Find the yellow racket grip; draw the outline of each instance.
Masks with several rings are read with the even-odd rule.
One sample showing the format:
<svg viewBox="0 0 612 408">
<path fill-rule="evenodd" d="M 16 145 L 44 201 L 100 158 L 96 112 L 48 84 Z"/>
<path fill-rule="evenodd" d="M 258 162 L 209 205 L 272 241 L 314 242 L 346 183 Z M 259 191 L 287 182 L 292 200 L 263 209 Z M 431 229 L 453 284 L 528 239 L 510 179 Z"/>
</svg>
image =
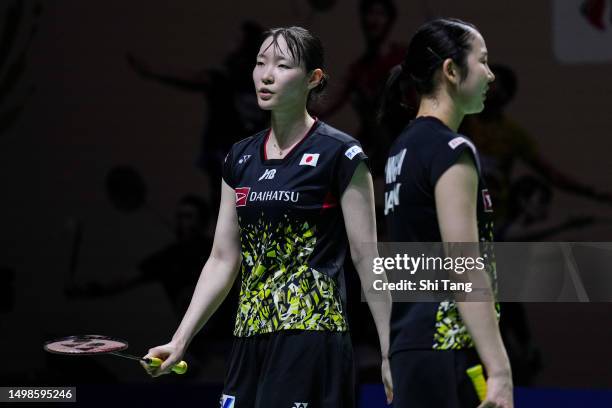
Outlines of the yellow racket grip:
<svg viewBox="0 0 612 408">
<path fill-rule="evenodd" d="M 180 361 L 180 362 L 176 364 L 172 367 L 172 371 L 177 374 L 184 374 L 187 370 L 188 366 L 186 362 L 184 361 Z M 164 361 L 160 359 L 155 357 L 151 357 L 149 358 L 148 359 L 148 365 L 151 367 L 160 367 L 163 362 Z"/>
<path fill-rule="evenodd" d="M 477 394 L 481 402 L 485 400 L 487 391 L 487 386 L 486 381 L 483 374 L 483 366 L 479 364 L 474 366 L 467 369 L 466 372 L 470 378 Z"/>
</svg>

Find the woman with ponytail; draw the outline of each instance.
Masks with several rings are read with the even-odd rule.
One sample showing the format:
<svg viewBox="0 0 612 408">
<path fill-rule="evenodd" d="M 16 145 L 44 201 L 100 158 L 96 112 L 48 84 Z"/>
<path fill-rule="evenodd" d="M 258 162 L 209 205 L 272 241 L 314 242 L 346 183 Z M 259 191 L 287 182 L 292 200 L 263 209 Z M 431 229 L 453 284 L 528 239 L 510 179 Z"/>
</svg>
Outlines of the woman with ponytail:
<svg viewBox="0 0 612 408">
<path fill-rule="evenodd" d="M 355 401 L 353 355 L 348 324 L 343 266 L 348 249 L 363 286 L 371 287 L 374 276 L 369 272 L 372 259 L 378 256 L 375 246 L 362 244 L 376 242 L 376 229 L 373 186 L 366 155 L 355 139 L 310 115 L 307 103 L 325 87 L 324 56 L 322 41 L 302 27 L 282 27 L 266 31 L 255 61 L 252 76 L 260 108 L 271 113 L 271 127 L 233 145 L 224 161 L 220 208 L 212 250 L 203 268 L 189 306 L 176 332 L 168 343 L 151 349 L 146 357 L 158 357 L 165 361 L 159 368 L 144 367 L 154 377 L 169 373 L 173 365 L 180 360 L 194 337 L 220 305 L 240 272 L 240 289 L 234 329 L 234 339 L 221 400 L 221 407 L 254 408 L 298 407 L 352 408 Z M 366 293 L 378 332 L 381 350 L 381 373 L 388 400 L 393 398 L 388 358 L 388 325 L 391 303 L 389 294 L 374 299 Z"/>
<path fill-rule="evenodd" d="M 404 61 L 393 70 L 387 84 L 379 116 L 382 123 L 389 127 L 403 127 L 390 150 L 386 167 L 385 210 L 390 240 L 395 242 L 410 241 L 460 243 L 488 241 L 492 239 L 492 202 L 480 173 L 478 153 L 470 140 L 458 134 L 457 130 L 464 116 L 482 111 L 489 83 L 495 79 L 488 66 L 486 45 L 483 38 L 474 25 L 455 19 L 438 19 L 427 23 L 418 29 L 411 41 Z M 494 301 L 464 301 L 446 300 L 440 302 L 394 303 L 391 322 L 391 364 L 394 387 L 394 407 L 433 407 L 437 408 L 474 407 L 513 407 L 511 367 L 498 328 L 498 308 Z M 481 404 L 465 370 L 479 363 L 483 364 L 487 377 L 487 397 Z M 412 86 L 420 98 L 416 118 L 408 124 L 400 122 L 406 109 L 418 107 L 407 106 L 402 96 Z M 479 257 L 478 246 L 455 246 L 451 256 Z M 477 275 L 491 287 L 490 276 L 495 276 L 493 262 Z"/>
</svg>

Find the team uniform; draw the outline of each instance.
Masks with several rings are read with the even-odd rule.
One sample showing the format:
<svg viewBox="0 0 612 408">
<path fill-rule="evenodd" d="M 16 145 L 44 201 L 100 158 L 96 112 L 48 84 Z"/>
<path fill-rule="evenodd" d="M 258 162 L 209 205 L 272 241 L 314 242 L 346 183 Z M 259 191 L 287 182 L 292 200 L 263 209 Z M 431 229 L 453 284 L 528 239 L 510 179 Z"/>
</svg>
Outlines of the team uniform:
<svg viewBox="0 0 612 408">
<path fill-rule="evenodd" d="M 460 316 L 454 300 L 438 302 L 394 303 L 392 309 L 390 359 L 394 385 L 394 406 L 415 408 L 424 407 L 446 408 L 455 407 L 475 407 L 480 403 L 465 370 L 478 363 L 478 357 L 471 337 Z M 493 239 L 492 202 L 481 175 L 478 153 L 470 140 L 454 132 L 434 117 L 419 117 L 412 121 L 403 131 L 392 146 L 386 166 L 385 211 L 390 240 L 396 242 L 442 242 L 436 211 L 434 188 L 441 175 L 454 164 L 464 152 L 468 152 L 474 162 L 479 174 L 477 212 L 479 239 L 483 248 L 488 250 L 485 243 Z M 487 264 L 487 270 L 495 279 L 494 262 Z"/>
<path fill-rule="evenodd" d="M 354 389 L 352 352 L 345 309 L 346 300 L 343 271 L 343 264 L 348 246 L 340 199 L 358 165 L 367 159 L 358 142 L 351 137 L 317 120 L 304 138 L 283 159 L 267 159 L 265 147 L 271 130 L 264 131 L 235 144 L 225 158 L 223 179 L 235 192 L 242 253 L 241 286 L 234 332 L 235 337 L 221 403 L 223 408 L 264 407 L 353 407 Z"/>
</svg>

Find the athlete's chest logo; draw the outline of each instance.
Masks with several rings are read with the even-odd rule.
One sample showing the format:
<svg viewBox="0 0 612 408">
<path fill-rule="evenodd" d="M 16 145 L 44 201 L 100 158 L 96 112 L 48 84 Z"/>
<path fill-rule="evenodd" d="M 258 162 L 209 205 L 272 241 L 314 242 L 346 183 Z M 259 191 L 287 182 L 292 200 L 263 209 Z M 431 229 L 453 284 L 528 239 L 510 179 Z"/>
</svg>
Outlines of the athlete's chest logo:
<svg viewBox="0 0 612 408">
<path fill-rule="evenodd" d="M 300 162 L 299 165 L 301 166 L 306 165 L 314 167 L 316 167 L 320 154 L 318 153 L 305 153 L 302 157 Z"/>
<path fill-rule="evenodd" d="M 236 201 L 236 207 L 241 207 L 246 206 L 250 189 L 250 187 L 238 187 L 235 189 Z"/>
<path fill-rule="evenodd" d="M 276 169 L 266 169 L 263 174 L 259 177 L 258 181 L 265 180 L 267 179 L 268 180 L 274 179 L 276 173 Z"/>
<path fill-rule="evenodd" d="M 243 155 L 241 159 L 238 162 L 238 164 L 243 164 L 245 163 L 250 159 L 251 155 Z"/>
</svg>

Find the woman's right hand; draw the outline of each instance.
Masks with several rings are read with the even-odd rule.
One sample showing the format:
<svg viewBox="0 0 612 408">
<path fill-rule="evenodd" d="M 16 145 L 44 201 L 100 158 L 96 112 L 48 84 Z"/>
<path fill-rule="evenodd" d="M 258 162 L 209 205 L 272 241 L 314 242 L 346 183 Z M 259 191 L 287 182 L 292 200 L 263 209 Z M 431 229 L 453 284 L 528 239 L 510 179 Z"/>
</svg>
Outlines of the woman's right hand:
<svg viewBox="0 0 612 408">
<path fill-rule="evenodd" d="M 174 342 L 169 342 L 169 343 L 149 349 L 148 353 L 143 358 L 151 358 L 155 357 L 164 361 L 160 367 L 153 367 L 141 360 L 141 364 L 148 374 L 153 377 L 157 377 L 172 372 L 172 367 L 181 361 L 185 352 L 185 348 Z"/>
<path fill-rule="evenodd" d="M 513 384 L 511 374 L 499 374 L 501 375 L 487 377 L 487 392 L 486 399 L 477 408 L 514 408 L 513 397 Z"/>
</svg>

